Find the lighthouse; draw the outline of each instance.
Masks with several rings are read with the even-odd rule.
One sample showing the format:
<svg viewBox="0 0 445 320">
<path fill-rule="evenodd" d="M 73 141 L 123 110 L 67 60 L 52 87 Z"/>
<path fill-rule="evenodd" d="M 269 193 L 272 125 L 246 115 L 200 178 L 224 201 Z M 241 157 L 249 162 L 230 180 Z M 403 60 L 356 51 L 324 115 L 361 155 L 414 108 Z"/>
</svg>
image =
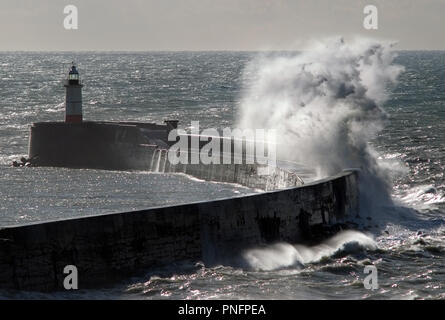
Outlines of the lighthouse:
<svg viewBox="0 0 445 320">
<path fill-rule="evenodd" d="M 79 74 L 77 68 L 73 62 L 69 71 L 68 78 L 64 82 L 64 86 L 66 89 L 66 106 L 65 123 L 82 123 L 82 89 L 83 85 L 81 83 Z"/>
</svg>

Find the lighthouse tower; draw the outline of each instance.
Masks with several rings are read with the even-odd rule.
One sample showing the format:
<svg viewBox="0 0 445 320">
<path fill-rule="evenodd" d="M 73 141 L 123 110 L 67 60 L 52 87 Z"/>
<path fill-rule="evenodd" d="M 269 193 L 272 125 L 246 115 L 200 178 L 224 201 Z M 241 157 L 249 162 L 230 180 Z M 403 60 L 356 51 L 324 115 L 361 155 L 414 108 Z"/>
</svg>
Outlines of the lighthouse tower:
<svg viewBox="0 0 445 320">
<path fill-rule="evenodd" d="M 66 89 L 66 108 L 65 123 L 82 123 L 82 86 L 80 78 L 76 67 L 73 62 L 69 72 L 68 77 L 64 82 L 64 86 Z"/>
</svg>

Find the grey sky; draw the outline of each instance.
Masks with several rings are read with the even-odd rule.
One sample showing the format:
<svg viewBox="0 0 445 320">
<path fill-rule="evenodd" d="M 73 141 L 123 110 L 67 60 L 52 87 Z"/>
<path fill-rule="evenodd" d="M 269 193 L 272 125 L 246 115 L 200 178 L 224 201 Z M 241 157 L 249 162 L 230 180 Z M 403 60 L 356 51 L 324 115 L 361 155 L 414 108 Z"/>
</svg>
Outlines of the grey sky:
<svg viewBox="0 0 445 320">
<path fill-rule="evenodd" d="M 304 42 L 311 39 L 334 35 L 350 36 L 361 35 L 399 41 L 398 49 L 445 49 L 445 0 L 240 0 L 0 0 L 0 50 L 184 50 L 240 50 L 299 49 Z M 63 26 L 63 7 L 68 4 L 76 5 L 79 11 L 79 30 L 65 30 Z M 363 26 L 363 8 L 368 4 L 376 5 L 379 11 L 379 30 L 365 30 Z"/>
</svg>

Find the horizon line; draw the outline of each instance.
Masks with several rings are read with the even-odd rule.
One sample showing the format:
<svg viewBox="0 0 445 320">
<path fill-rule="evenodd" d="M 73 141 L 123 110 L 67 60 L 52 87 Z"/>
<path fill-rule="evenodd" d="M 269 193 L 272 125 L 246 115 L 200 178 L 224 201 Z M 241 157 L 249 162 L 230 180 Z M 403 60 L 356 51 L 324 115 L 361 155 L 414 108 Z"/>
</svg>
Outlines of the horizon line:
<svg viewBox="0 0 445 320">
<path fill-rule="evenodd" d="M 156 49 L 150 50 L 105 50 L 101 49 L 97 50 L 92 49 L 82 50 L 48 50 L 0 50 L 0 53 L 49 53 L 47 52 L 56 53 L 94 53 L 98 52 L 103 53 L 157 53 L 174 52 L 178 53 L 187 52 L 193 53 L 204 52 L 243 52 L 247 53 L 252 52 L 252 53 L 261 52 L 301 52 L 306 50 L 298 49 L 278 49 L 264 50 L 260 49 L 256 50 L 242 50 L 220 49 L 193 50 L 160 50 Z M 445 52 L 445 49 L 398 49 L 393 51 L 399 52 L 418 51 L 432 52 L 434 51 Z"/>
</svg>

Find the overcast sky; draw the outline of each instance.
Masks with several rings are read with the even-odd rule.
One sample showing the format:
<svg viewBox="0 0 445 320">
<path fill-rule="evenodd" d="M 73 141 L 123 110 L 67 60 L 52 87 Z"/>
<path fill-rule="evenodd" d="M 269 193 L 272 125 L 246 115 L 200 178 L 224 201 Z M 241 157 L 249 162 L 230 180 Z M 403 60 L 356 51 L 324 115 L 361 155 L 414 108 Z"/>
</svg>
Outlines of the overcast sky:
<svg viewBox="0 0 445 320">
<path fill-rule="evenodd" d="M 0 50 L 146 50 L 286 50 L 299 49 L 305 41 L 339 34 L 347 38 L 354 35 L 361 35 L 398 41 L 398 49 L 445 49 L 445 0 L 230 0 L 10 0 L 0 0 Z M 363 26 L 363 9 L 368 3 L 378 7 L 378 30 L 365 30 Z M 79 30 L 65 30 L 63 24 L 65 16 L 63 9 L 68 3 L 78 7 Z"/>
</svg>

